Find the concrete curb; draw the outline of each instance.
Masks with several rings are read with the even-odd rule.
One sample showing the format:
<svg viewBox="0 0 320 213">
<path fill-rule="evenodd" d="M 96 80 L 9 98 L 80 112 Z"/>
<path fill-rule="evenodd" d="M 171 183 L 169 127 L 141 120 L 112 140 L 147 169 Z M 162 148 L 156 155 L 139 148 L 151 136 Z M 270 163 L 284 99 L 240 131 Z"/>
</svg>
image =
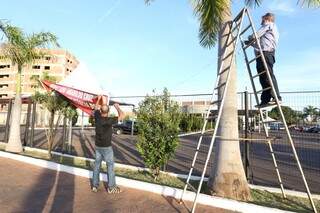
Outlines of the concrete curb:
<svg viewBox="0 0 320 213">
<path fill-rule="evenodd" d="M 215 207 L 239 212 L 253 213 L 260 212 L 258 213 L 271 212 L 289 212 L 282 210 L 260 206 L 252 204 L 223 198 L 200 194 L 199 196 L 198 203 L 201 204 Z M 0 151 L 0 157 L 3 157 L 18 161 L 57 171 L 64 172 L 78 176 L 89 178 L 92 176 L 92 172 L 88 170 L 64 165 L 40 159 L 24 156 L 18 154 L 14 154 L 2 151 Z M 129 179 L 120 177 L 117 177 L 117 183 L 122 186 L 150 192 L 179 199 L 181 195 L 182 191 L 181 189 L 149 183 Z M 195 193 L 188 191 L 184 196 L 184 200 L 189 201 L 193 201 Z M 100 174 L 101 180 L 107 181 L 107 174 Z"/>
</svg>

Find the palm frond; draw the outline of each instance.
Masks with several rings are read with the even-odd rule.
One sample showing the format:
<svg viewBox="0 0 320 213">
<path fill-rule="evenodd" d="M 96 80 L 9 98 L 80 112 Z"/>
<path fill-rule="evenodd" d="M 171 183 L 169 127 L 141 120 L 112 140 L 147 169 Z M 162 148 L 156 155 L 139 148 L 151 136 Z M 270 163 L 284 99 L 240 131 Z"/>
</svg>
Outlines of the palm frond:
<svg viewBox="0 0 320 213">
<path fill-rule="evenodd" d="M 245 5 L 249 6 L 250 7 L 259 7 L 262 3 L 263 0 L 245 0 Z"/>
<path fill-rule="evenodd" d="M 310 8 L 319 8 L 320 6 L 320 0 L 298 0 L 298 4 L 301 4 L 301 6 L 306 6 Z"/>
<path fill-rule="evenodd" d="M 15 64 L 21 65 L 28 64 L 32 63 L 35 59 L 43 54 L 38 48 L 44 48 L 49 47 L 50 44 L 54 44 L 55 46 L 59 46 L 57 41 L 57 37 L 53 34 L 49 32 L 41 32 L 36 34 L 26 35 L 20 28 L 6 24 L 0 21 L 0 30 L 3 31 L 7 39 L 7 40 L 1 47 L 3 55 L 11 59 L 11 61 Z"/>
<path fill-rule="evenodd" d="M 194 0 L 193 2 L 192 0 L 195 17 L 196 16 L 197 17 L 200 23 L 199 36 L 200 41 L 200 45 L 207 48 L 211 48 L 212 47 L 216 44 L 220 27 L 224 13 L 227 12 L 227 7 L 229 6 L 230 2 L 229 0 Z"/>
<path fill-rule="evenodd" d="M 45 48 L 49 45 L 51 44 L 55 45 L 59 47 L 60 46 L 57 41 L 58 40 L 56 36 L 53 34 L 49 32 L 42 32 L 38 33 L 35 33 L 28 37 L 27 42 L 30 48 Z"/>
<path fill-rule="evenodd" d="M 153 0 L 145 0 L 145 4 L 149 5 L 152 1 L 155 1 Z"/>
</svg>

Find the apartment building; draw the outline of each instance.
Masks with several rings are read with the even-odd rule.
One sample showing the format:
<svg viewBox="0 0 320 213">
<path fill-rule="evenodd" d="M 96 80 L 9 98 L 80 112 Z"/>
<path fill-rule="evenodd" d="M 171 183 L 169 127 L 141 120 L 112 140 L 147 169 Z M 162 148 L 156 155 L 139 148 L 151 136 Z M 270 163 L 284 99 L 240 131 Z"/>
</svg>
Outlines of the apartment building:
<svg viewBox="0 0 320 213">
<path fill-rule="evenodd" d="M 49 75 L 56 77 L 58 81 L 63 79 L 76 68 L 79 63 L 75 56 L 66 50 L 60 49 L 41 49 L 40 51 L 45 53 L 44 56 L 37 58 L 33 63 L 29 65 L 25 65 L 22 70 L 21 88 L 23 95 L 30 95 L 34 93 L 35 89 L 35 82 L 29 78 L 33 76 L 40 77 L 44 72 L 48 72 Z M 12 64 L 12 62 L 1 54 L 1 48 L 0 50 L 0 98 L 10 98 L 14 97 L 15 91 L 15 86 L 17 71 L 17 66 Z"/>
</svg>

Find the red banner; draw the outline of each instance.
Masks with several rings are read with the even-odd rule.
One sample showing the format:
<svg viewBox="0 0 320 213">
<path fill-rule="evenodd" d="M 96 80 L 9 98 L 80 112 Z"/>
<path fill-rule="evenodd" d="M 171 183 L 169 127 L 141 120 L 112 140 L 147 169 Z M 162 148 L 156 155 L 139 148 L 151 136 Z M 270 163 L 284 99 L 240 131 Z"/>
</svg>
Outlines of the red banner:
<svg viewBox="0 0 320 213">
<path fill-rule="evenodd" d="M 70 101 L 75 107 L 79 108 L 86 113 L 90 115 L 92 114 L 92 110 L 97 100 L 97 96 L 100 94 L 96 94 L 90 93 L 63 85 L 57 84 L 45 80 L 41 82 L 43 86 L 43 87 L 50 91 L 53 90 L 57 92 L 62 95 Z M 107 104 L 109 102 L 109 98 L 110 97 L 106 96 L 107 100 Z"/>
</svg>

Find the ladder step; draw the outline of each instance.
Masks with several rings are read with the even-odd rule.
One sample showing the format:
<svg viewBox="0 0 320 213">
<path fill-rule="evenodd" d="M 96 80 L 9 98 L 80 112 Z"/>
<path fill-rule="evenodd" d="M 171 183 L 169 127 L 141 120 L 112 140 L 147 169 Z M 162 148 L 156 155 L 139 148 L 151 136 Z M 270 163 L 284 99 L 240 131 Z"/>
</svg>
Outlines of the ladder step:
<svg viewBox="0 0 320 213">
<path fill-rule="evenodd" d="M 250 64 L 255 61 L 257 61 L 255 60 L 261 57 L 261 54 L 259 54 L 259 55 L 249 61 L 248 60 L 248 64 Z"/>
<path fill-rule="evenodd" d="M 225 68 L 217 75 L 220 75 L 229 70 L 230 68 L 230 66 L 229 66 Z"/>
<path fill-rule="evenodd" d="M 246 32 L 247 30 L 251 28 L 251 25 L 248 25 L 240 34 L 240 36 Z"/>
<path fill-rule="evenodd" d="M 260 105 L 256 105 L 255 107 L 260 109 L 272 107 L 276 107 L 278 105 L 275 103 L 273 104 L 268 104 Z"/>
<path fill-rule="evenodd" d="M 238 29 L 240 28 L 238 28 L 240 24 L 241 23 L 235 22 L 236 25 L 234 27 L 231 31 L 232 33 Z"/>
<path fill-rule="evenodd" d="M 228 48 L 231 44 L 235 43 L 234 42 L 237 38 L 237 36 L 233 37 L 235 38 L 232 38 L 231 42 L 226 45 Z"/>
<path fill-rule="evenodd" d="M 187 187 L 190 187 L 191 190 L 195 192 L 197 192 L 197 190 L 194 186 L 189 183 L 185 183 L 189 186 Z"/>
<path fill-rule="evenodd" d="M 214 88 L 215 90 L 220 88 L 226 85 L 226 82 L 225 82 L 221 83 L 221 84 Z"/>
<path fill-rule="evenodd" d="M 219 99 L 210 103 L 211 105 L 215 105 L 221 102 L 221 99 Z"/>
<path fill-rule="evenodd" d="M 253 78 L 253 79 L 267 72 L 266 70 L 264 71 L 263 71 L 251 77 Z"/>
<path fill-rule="evenodd" d="M 265 88 L 256 92 L 258 94 L 259 93 L 263 93 L 261 92 L 266 91 L 272 89 L 272 87 L 269 87 Z"/>
<path fill-rule="evenodd" d="M 295 156 L 291 153 L 284 152 L 278 151 L 273 151 L 274 154 L 281 155 L 285 155 L 294 157 Z"/>
<path fill-rule="evenodd" d="M 249 47 L 256 42 L 256 39 L 254 39 L 247 45 L 243 46 L 243 50 L 245 50 Z"/>
<path fill-rule="evenodd" d="M 222 60 L 226 60 L 228 58 L 233 55 L 234 51 L 229 52 L 231 53 L 227 53 L 229 54 L 222 59 Z"/>
<path fill-rule="evenodd" d="M 280 121 L 274 120 L 270 120 L 266 121 L 263 121 L 263 123 L 278 123 Z M 274 105 L 270 105 L 268 106 L 272 106 Z"/>
</svg>

